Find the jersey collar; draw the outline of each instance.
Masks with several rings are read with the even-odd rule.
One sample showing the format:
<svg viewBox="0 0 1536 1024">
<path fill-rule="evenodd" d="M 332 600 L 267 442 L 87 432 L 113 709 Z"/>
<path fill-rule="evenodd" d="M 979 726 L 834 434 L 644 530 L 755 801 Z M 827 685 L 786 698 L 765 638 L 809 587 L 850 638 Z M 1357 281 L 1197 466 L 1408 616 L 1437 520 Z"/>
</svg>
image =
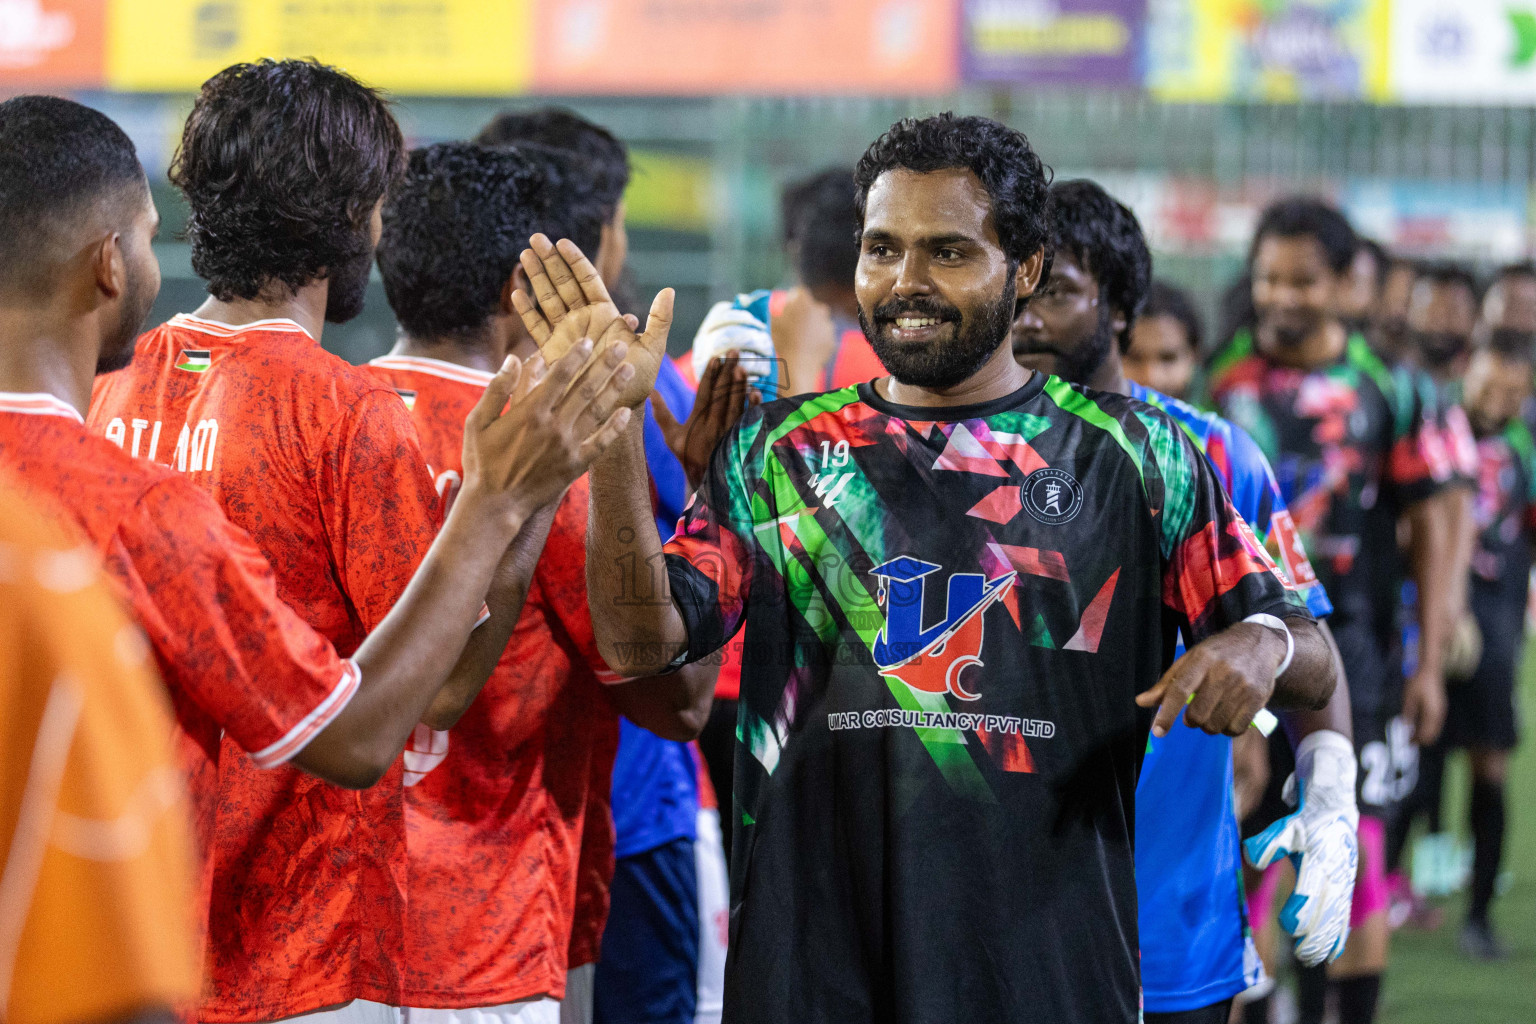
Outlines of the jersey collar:
<svg viewBox="0 0 1536 1024">
<path fill-rule="evenodd" d="M 394 355 L 386 355 L 371 360 L 369 365 L 377 368 L 417 372 L 463 383 L 487 386 L 495 374 L 441 360 L 425 357 Z"/>
<path fill-rule="evenodd" d="M 297 333 L 314 340 L 307 330 L 295 321 L 285 318 L 265 319 L 238 325 L 232 325 L 183 313 L 174 316 L 168 323 L 172 326 L 229 340 L 237 339 L 241 334 L 252 331 L 259 331 L 267 333 Z"/>
<path fill-rule="evenodd" d="M 71 404 L 49 393 L 22 393 L 0 392 L 0 413 L 11 413 L 29 415 L 56 416 L 71 419 L 83 425 L 83 419 L 78 411 Z"/>
</svg>

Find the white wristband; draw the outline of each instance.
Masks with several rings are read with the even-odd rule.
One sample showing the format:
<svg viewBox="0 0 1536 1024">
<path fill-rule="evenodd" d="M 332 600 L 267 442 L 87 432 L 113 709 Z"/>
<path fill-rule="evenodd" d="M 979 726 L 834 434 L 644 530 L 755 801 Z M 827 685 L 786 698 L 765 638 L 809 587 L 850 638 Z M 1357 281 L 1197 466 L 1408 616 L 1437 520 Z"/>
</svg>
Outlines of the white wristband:
<svg viewBox="0 0 1536 1024">
<path fill-rule="evenodd" d="M 1285 639 L 1286 651 L 1284 658 L 1274 673 L 1274 678 L 1279 679 L 1291 665 L 1295 651 L 1294 638 L 1283 620 L 1276 616 L 1266 613 L 1257 613 L 1247 617 L 1242 621 L 1254 623 L 1279 631 Z"/>
</svg>

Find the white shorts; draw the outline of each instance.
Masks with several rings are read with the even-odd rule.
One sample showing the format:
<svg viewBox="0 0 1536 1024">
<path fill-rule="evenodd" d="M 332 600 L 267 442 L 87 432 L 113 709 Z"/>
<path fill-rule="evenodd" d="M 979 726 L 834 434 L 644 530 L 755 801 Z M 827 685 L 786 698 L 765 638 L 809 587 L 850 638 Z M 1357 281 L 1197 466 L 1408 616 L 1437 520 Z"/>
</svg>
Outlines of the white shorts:
<svg viewBox="0 0 1536 1024">
<path fill-rule="evenodd" d="M 697 818 L 697 837 L 694 843 L 699 901 L 700 933 L 695 1024 L 719 1024 L 723 1011 L 724 979 L 729 923 L 729 883 L 721 838 L 721 823 L 717 811 L 711 808 L 700 808 Z"/>
<path fill-rule="evenodd" d="M 561 1024 L 561 1002 L 547 997 L 491 1006 L 454 1009 L 397 1007 L 366 1000 L 356 1000 L 342 1006 L 284 1019 L 305 1024 Z"/>
</svg>

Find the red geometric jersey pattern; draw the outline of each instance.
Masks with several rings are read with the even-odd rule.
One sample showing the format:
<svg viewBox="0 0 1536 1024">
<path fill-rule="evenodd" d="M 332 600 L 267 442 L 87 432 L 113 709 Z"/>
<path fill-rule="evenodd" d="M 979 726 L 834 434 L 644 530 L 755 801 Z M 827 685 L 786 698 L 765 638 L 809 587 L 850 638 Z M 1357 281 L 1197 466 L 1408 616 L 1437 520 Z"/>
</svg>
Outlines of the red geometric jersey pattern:
<svg viewBox="0 0 1536 1024">
<path fill-rule="evenodd" d="M 586 480 L 581 478 L 563 499 L 509 646 L 477 700 L 449 732 L 436 734 L 422 726 L 407 753 L 407 767 L 421 771 L 406 793 L 410 881 L 404 997 L 408 1005 L 423 1007 L 483 1007 L 544 995 L 563 998 L 568 952 L 593 960 L 606 916 L 614 843 L 609 806 L 611 775 L 618 735 L 617 716 L 593 667 L 603 665 L 592 634 L 585 582 Z M 451 499 L 461 479 L 464 421 L 492 375 L 436 360 L 388 355 L 369 365 L 378 378 L 401 392 L 415 392 L 411 412 L 440 493 Z"/>
<path fill-rule="evenodd" d="M 413 574 L 439 525 L 438 502 L 408 415 L 398 397 L 368 373 L 326 352 L 293 321 L 275 320 L 234 327 L 182 315 L 142 336 L 131 367 L 97 379 L 87 425 L 137 455 L 185 470 L 256 543 L 276 571 L 278 594 L 345 656 L 383 619 Z M 397 764 L 370 790 L 355 792 L 332 786 L 289 766 L 265 772 L 227 750 L 220 760 L 220 799 L 213 846 L 217 875 L 209 922 L 209 993 L 198 1013 L 205 1022 L 269 1020 L 359 998 L 399 1005 L 407 878 L 401 767 Z M 183 359 L 188 350 L 207 354 L 207 361 Z"/>
<path fill-rule="evenodd" d="M 189 780 L 197 842 L 206 850 L 218 801 L 218 767 L 221 732 L 266 768 L 281 764 L 330 721 L 357 689 L 357 670 L 277 597 L 272 570 L 248 537 L 225 518 L 211 498 L 180 474 L 128 456 L 111 443 L 89 435 L 73 410 L 33 412 L 17 396 L 0 395 L 0 461 L 28 493 L 47 497 L 44 507 L 62 509 L 101 555 L 108 578 L 148 637 L 178 718 L 180 760 Z M 203 900 L 207 899 L 212 858 L 204 858 Z"/>
</svg>

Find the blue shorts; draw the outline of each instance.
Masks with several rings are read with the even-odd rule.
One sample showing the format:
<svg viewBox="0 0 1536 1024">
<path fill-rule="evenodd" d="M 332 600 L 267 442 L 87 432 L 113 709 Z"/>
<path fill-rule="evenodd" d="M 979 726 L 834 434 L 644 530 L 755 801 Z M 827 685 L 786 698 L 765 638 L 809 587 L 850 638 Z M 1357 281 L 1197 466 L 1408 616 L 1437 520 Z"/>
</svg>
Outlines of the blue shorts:
<svg viewBox="0 0 1536 1024">
<path fill-rule="evenodd" d="M 693 1024 L 696 1010 L 700 937 L 698 879 L 693 839 L 681 838 L 639 854 L 617 860 L 611 891 L 611 904 L 595 978 L 594 1024 Z"/>
</svg>

